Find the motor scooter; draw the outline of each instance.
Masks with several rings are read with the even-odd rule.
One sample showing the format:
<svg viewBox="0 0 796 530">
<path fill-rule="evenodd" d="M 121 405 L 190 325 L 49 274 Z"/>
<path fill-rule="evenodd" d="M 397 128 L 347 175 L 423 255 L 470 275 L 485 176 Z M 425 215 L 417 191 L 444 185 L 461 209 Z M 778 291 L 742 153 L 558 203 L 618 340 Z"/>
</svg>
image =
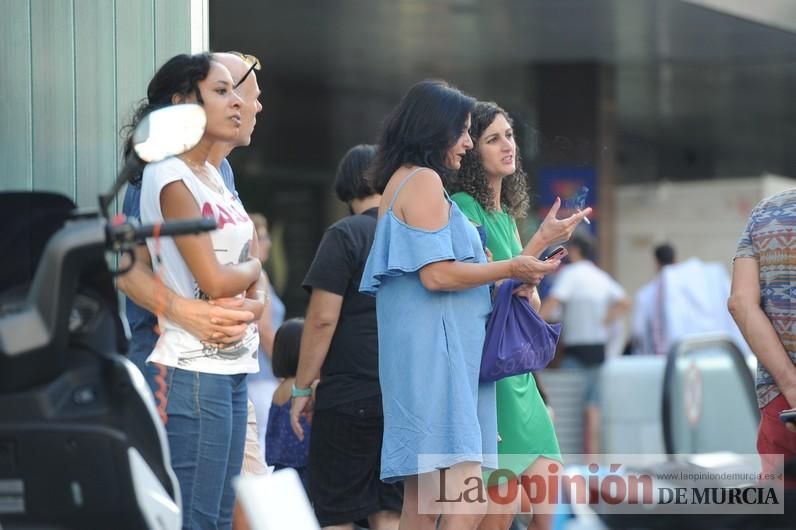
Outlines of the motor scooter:
<svg viewBox="0 0 796 530">
<path fill-rule="evenodd" d="M 141 373 L 124 356 L 127 345 L 112 277 L 122 272 L 108 265 L 121 253 L 134 257 L 133 249 L 150 237 L 192 234 L 215 229 L 215 219 L 199 219 L 142 226 L 122 219 L 110 220 L 109 206 L 131 173 L 142 169 L 143 164 L 179 154 L 195 146 L 204 132 L 205 114 L 199 105 L 174 105 L 151 113 L 135 130 L 133 141 L 136 154 L 129 157 L 109 192 L 101 196 L 98 210 L 83 212 L 66 196 L 43 192 L 0 192 L 0 246 L 7 255 L 0 265 L 0 529 L 20 528 L 83 529 L 179 529 L 181 524 L 179 485 L 171 468 L 167 438 L 150 391 Z"/>
</svg>

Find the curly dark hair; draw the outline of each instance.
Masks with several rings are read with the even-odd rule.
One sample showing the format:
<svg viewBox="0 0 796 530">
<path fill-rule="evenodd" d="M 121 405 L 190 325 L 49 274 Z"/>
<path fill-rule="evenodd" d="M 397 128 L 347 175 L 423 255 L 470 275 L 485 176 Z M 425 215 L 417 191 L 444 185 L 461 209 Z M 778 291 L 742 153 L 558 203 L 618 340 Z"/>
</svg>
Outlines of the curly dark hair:
<svg viewBox="0 0 796 530">
<path fill-rule="evenodd" d="M 513 127 L 513 122 L 506 111 L 493 102 L 478 102 L 471 115 L 471 121 L 470 134 L 475 145 L 464 157 L 456 178 L 452 180 L 450 188 L 452 192 L 464 191 L 470 195 L 487 211 L 496 211 L 494 204 L 494 194 L 488 183 L 478 149 L 478 143 L 485 130 L 490 126 L 497 116 L 502 115 Z M 507 213 L 514 218 L 526 218 L 530 202 L 528 191 L 527 176 L 522 167 L 519 149 L 516 150 L 515 157 L 516 168 L 514 173 L 505 177 L 502 184 L 500 202 Z"/>
<path fill-rule="evenodd" d="M 474 99 L 441 80 L 424 80 L 412 86 L 385 121 L 381 132 L 376 154 L 367 176 L 378 193 L 383 192 L 392 175 L 403 165 L 409 164 L 431 168 L 447 183 L 453 172 L 446 167 L 445 160 L 448 151 L 462 134 L 467 118 L 476 103 Z"/>
<path fill-rule="evenodd" d="M 121 129 L 121 133 L 125 135 L 124 149 L 123 154 L 125 161 L 133 154 L 133 143 L 132 138 L 136 127 L 146 116 L 156 110 L 172 105 L 172 96 L 177 95 L 186 97 L 192 94 L 196 96 L 197 103 L 201 105 L 203 101 L 198 84 L 208 76 L 213 58 L 210 53 L 205 52 L 191 55 L 185 54 L 176 55 L 163 64 L 150 81 L 147 90 L 147 98 L 140 101 L 134 111 L 131 121 Z M 143 168 L 145 163 L 141 162 L 139 170 L 130 177 L 130 184 L 140 185 Z"/>
</svg>

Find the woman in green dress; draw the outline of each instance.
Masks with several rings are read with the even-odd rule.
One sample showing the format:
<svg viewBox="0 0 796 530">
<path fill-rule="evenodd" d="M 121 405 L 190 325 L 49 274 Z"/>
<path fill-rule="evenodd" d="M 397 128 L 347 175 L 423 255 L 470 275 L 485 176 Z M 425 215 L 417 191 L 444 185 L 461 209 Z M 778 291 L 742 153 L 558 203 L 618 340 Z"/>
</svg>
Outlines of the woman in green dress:
<svg viewBox="0 0 796 530">
<path fill-rule="evenodd" d="M 506 112 L 493 102 L 479 102 L 473 112 L 470 132 L 475 147 L 467 153 L 452 187 L 455 192 L 451 197 L 471 222 L 484 227 L 487 237 L 486 245 L 495 261 L 510 259 L 524 252 L 514 219 L 525 217 L 529 202 L 526 177 L 521 165 L 510 118 Z M 550 463 L 561 462 L 559 445 L 548 410 L 540 395 L 533 375 L 529 373 L 503 379 L 497 382 L 497 401 L 500 469 L 509 469 L 516 475 L 547 474 Z M 551 245 L 568 240 L 577 225 L 591 210 L 579 212 L 565 219 L 557 219 L 556 214 L 561 204 L 558 198 L 525 250 L 538 255 Z M 520 506 L 491 505 L 489 515 L 483 519 L 479 529 L 507 529 Z M 549 528 L 552 520 L 551 507 L 537 506 L 529 528 Z M 515 291 L 515 295 L 526 296 L 537 311 L 541 302 L 535 286 L 527 284 Z"/>
</svg>

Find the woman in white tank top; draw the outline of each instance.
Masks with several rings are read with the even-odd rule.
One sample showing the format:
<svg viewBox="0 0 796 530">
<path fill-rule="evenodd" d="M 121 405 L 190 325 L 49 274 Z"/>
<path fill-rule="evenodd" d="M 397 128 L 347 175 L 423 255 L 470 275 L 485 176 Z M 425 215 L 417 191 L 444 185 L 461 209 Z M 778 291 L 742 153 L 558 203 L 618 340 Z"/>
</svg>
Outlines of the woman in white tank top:
<svg viewBox="0 0 796 530">
<path fill-rule="evenodd" d="M 231 142 L 237 137 L 241 121 L 241 100 L 233 90 L 233 80 L 228 70 L 208 54 L 177 55 L 162 66 L 149 84 L 146 101 L 136 113 L 132 126 L 154 109 L 179 103 L 200 103 L 208 116 L 205 133 L 197 146 L 178 157 L 147 165 L 143 172 L 141 196 L 141 220 L 145 223 L 210 216 L 217 220 L 217 229 L 210 234 L 147 241 L 154 268 L 167 287 L 182 297 L 204 299 L 235 297 L 257 298 L 261 264 L 254 256 L 257 243 L 252 224 L 241 204 L 224 185 L 218 171 L 206 160 L 215 142 Z M 220 347 L 205 337 L 194 336 L 178 325 L 159 315 L 160 338 L 147 361 L 164 367 L 165 387 L 158 392 L 159 405 L 166 415 L 172 465 L 180 483 L 183 506 L 183 528 L 230 527 L 234 496 L 230 480 L 239 473 L 242 460 L 246 425 L 246 374 L 257 371 L 258 331 L 253 323 L 239 343 Z"/>
</svg>

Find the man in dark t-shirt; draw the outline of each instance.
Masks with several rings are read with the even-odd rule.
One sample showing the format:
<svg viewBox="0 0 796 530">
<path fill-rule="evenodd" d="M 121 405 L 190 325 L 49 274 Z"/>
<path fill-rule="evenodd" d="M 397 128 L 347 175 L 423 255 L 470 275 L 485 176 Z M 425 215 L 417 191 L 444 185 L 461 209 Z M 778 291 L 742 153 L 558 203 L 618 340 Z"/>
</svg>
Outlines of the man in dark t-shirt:
<svg viewBox="0 0 796 530">
<path fill-rule="evenodd" d="M 378 210 L 376 206 L 344 219 L 329 227 L 319 246 L 314 260 L 302 284 L 311 293 L 317 289 L 342 297 L 339 317 L 326 358 L 321 368 L 320 379 L 316 392 L 315 411 L 334 408 L 357 400 L 379 400 L 381 395 L 378 376 L 378 353 L 375 298 L 359 293 L 358 287 L 374 234 Z"/>
<path fill-rule="evenodd" d="M 375 151 L 374 146 L 359 145 L 351 149 L 342 160 L 336 174 L 335 187 L 338 197 L 349 205 L 352 215 L 328 227 L 302 285 L 310 292 L 291 409 L 291 423 L 296 434 L 303 439 L 304 432 L 299 422 L 300 415 L 313 409 L 308 468 L 309 493 L 321 527 L 351 527 L 352 523 L 367 520 L 371 529 L 397 529 L 402 505 L 402 485 L 382 483 L 380 479 L 380 462 L 383 431 L 383 416 L 378 371 L 378 343 L 375 298 L 359 293 L 361 277 L 375 234 L 380 197 L 363 177 Z M 313 404 L 310 386 L 319 379 Z"/>
</svg>

